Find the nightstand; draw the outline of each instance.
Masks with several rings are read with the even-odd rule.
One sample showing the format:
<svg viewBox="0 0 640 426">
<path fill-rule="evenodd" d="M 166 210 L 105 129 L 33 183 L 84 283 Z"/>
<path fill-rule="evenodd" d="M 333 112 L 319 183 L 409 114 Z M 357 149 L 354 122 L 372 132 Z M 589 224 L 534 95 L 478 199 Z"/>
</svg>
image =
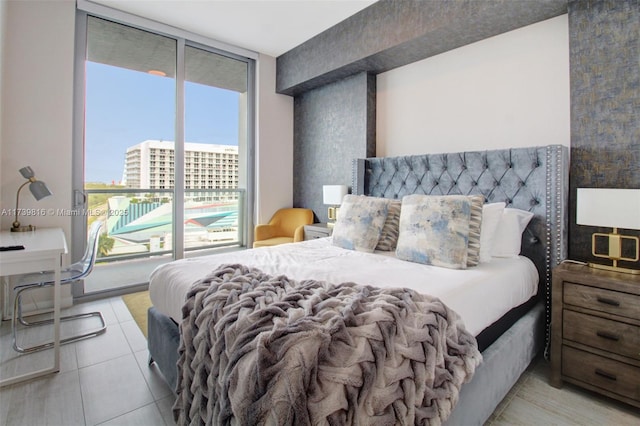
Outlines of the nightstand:
<svg viewBox="0 0 640 426">
<path fill-rule="evenodd" d="M 640 408 L 640 275 L 635 275 L 598 270 L 583 265 L 564 263 L 554 269 L 552 287 L 551 386 L 562 387 L 563 380 Z"/>
<path fill-rule="evenodd" d="M 304 225 L 304 240 L 311 240 L 319 238 L 329 237 L 332 233 L 333 228 L 328 226 L 327 223 L 316 223 L 308 225 Z"/>
</svg>

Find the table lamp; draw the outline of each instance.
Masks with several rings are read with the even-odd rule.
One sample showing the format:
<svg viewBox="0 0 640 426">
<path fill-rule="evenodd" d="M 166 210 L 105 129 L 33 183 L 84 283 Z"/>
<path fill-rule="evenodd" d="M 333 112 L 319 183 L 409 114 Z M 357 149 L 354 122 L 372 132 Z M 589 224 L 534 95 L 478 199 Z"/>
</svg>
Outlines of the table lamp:
<svg viewBox="0 0 640 426">
<path fill-rule="evenodd" d="M 22 232 L 35 230 L 35 226 L 30 225 L 22 226 L 18 220 L 19 210 L 19 197 L 21 189 L 26 185 L 29 184 L 29 188 L 35 199 L 38 201 L 52 194 L 44 182 L 36 179 L 34 172 L 29 165 L 18 170 L 27 181 L 20 186 L 17 192 L 16 197 L 15 219 L 12 225 L 11 232 Z"/>
<path fill-rule="evenodd" d="M 591 267 L 613 271 L 634 274 L 640 274 L 640 270 L 621 267 L 617 266 L 619 261 L 635 262 L 639 260 L 639 251 L 640 241 L 638 237 L 619 234 L 618 228 L 640 230 L 640 189 L 581 188 L 577 188 L 576 223 L 582 225 L 614 228 L 610 234 L 600 233 L 593 233 L 592 238 L 592 255 L 599 258 L 612 259 L 612 265 L 605 265 L 589 263 Z M 608 253 L 599 253 L 596 248 L 597 239 L 608 238 Z M 634 245 L 635 257 L 623 257 L 623 243 Z"/>
<path fill-rule="evenodd" d="M 323 204 L 332 206 L 328 208 L 328 218 L 329 220 L 327 224 L 330 227 L 334 226 L 337 216 L 339 208 L 338 206 L 341 204 L 344 197 L 348 192 L 348 187 L 345 185 L 323 185 Z"/>
</svg>

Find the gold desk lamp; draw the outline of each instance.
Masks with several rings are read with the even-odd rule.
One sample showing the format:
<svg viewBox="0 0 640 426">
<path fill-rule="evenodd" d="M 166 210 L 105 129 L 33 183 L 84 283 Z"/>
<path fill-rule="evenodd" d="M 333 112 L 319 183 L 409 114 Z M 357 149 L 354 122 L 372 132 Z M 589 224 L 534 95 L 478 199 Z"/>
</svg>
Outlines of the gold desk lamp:
<svg viewBox="0 0 640 426">
<path fill-rule="evenodd" d="M 19 198 L 21 189 L 29 183 L 29 188 L 35 199 L 38 201 L 52 194 L 44 182 L 36 179 L 34 172 L 29 165 L 18 170 L 27 181 L 20 186 L 17 192 L 16 197 L 15 219 L 10 230 L 13 232 L 19 232 L 32 231 L 36 229 L 35 226 L 30 225 L 22 226 L 21 225 L 18 219 L 19 213 Z"/>
</svg>

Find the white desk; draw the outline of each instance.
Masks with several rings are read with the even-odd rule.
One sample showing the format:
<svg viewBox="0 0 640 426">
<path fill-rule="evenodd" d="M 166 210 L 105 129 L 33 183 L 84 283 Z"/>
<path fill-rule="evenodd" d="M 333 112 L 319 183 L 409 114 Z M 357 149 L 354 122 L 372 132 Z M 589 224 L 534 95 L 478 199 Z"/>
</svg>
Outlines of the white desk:
<svg viewBox="0 0 640 426">
<path fill-rule="evenodd" d="M 43 369 L 9 378 L 1 378 L 0 387 L 12 384 L 59 371 L 60 365 L 60 276 L 62 257 L 68 251 L 64 233 L 61 228 L 41 228 L 30 232 L 16 232 L 4 231 L 0 232 L 0 246 L 6 246 L 23 245 L 26 249 L 22 250 L 0 252 L 0 276 L 14 275 L 49 270 L 53 270 L 55 275 L 54 292 L 54 347 L 54 361 L 52 367 Z"/>
</svg>

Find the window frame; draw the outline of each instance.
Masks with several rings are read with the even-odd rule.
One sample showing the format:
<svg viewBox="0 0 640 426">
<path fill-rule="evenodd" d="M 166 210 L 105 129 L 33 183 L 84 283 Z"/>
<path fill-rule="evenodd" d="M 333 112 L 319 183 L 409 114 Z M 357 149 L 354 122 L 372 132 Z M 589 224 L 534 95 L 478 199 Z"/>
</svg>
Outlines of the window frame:
<svg viewBox="0 0 640 426">
<path fill-rule="evenodd" d="M 84 0 L 77 0 L 74 72 L 72 174 L 72 209 L 85 209 L 84 177 L 85 81 L 86 73 L 85 69 L 87 38 L 87 18 L 92 16 L 153 33 L 176 40 L 177 49 L 176 88 L 176 111 L 174 165 L 174 214 L 173 223 L 175 239 L 173 246 L 173 260 L 184 258 L 184 208 L 176 208 L 184 205 L 184 198 L 187 187 L 185 180 L 185 141 L 184 137 L 185 81 L 184 57 L 186 47 L 192 47 L 245 62 L 247 66 L 246 127 L 246 146 L 243 154 L 246 166 L 246 173 L 239 180 L 245 184 L 245 204 L 238 207 L 243 211 L 244 222 L 241 228 L 241 247 L 250 247 L 252 243 L 253 215 L 255 208 L 255 148 L 256 62 L 259 56 L 256 52 L 233 46 L 164 24 Z M 82 257 L 86 243 L 87 224 L 85 220 L 73 220 L 71 226 L 71 256 L 74 261 Z M 84 296 L 84 288 L 81 282 L 72 286 L 72 294 L 74 298 Z"/>
</svg>

